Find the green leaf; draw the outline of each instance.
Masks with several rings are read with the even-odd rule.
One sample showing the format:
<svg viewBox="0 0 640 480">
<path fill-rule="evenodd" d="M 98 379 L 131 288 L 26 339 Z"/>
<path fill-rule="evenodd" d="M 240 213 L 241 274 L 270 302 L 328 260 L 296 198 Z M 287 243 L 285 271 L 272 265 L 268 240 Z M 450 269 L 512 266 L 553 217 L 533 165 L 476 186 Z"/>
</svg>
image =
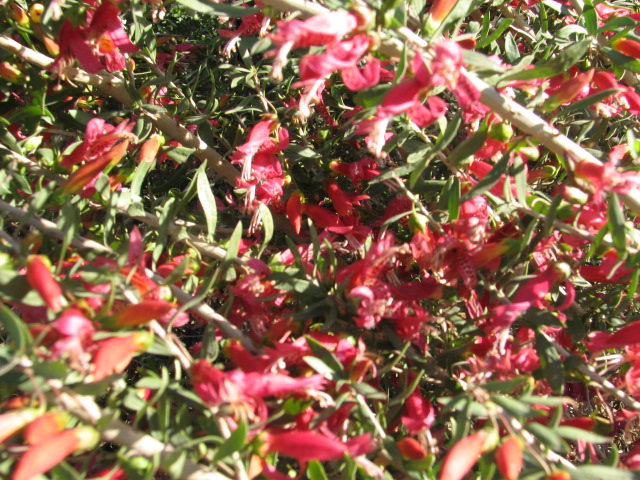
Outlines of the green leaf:
<svg viewBox="0 0 640 480">
<path fill-rule="evenodd" d="M 368 108 L 376 106 L 380 104 L 386 95 L 390 88 L 389 84 L 380 84 L 370 88 L 362 91 L 355 95 L 354 99 L 354 103 L 363 107 Z"/>
<path fill-rule="evenodd" d="M 326 349 L 319 341 L 314 338 L 310 336 L 305 336 L 308 345 L 314 355 L 319 358 L 323 360 L 334 372 L 344 374 L 344 368 L 342 364 L 333 353 Z"/>
<path fill-rule="evenodd" d="M 259 12 L 260 8 L 247 8 L 229 5 L 206 0 L 177 0 L 177 3 L 181 4 L 195 11 L 215 16 L 222 16 L 226 17 L 237 18 L 252 15 Z"/>
<path fill-rule="evenodd" d="M 619 92 L 620 90 L 616 88 L 606 89 L 607 90 L 600 91 L 590 96 L 561 108 L 559 112 L 559 116 L 566 114 L 572 111 L 585 109 L 594 104 L 610 96 Z"/>
<path fill-rule="evenodd" d="M 136 199 L 135 198 L 140 196 L 142 185 L 149 171 L 153 169 L 156 163 L 155 159 L 154 161 L 150 162 L 146 161 L 141 162 L 136 169 L 131 183 L 130 189 L 132 198 Z"/>
<path fill-rule="evenodd" d="M 264 234 L 258 256 L 262 254 L 272 239 L 274 232 L 274 223 L 270 208 L 262 203 L 259 204 L 259 209 L 261 220 L 263 226 Z"/>
<path fill-rule="evenodd" d="M 502 175 L 506 172 L 510 156 L 510 152 L 506 152 L 501 159 L 486 176 L 479 181 L 474 187 L 463 196 L 462 201 L 466 201 L 484 193 L 492 188 L 500 179 Z"/>
<path fill-rule="evenodd" d="M 466 139 L 462 142 L 449 154 L 447 159 L 449 163 L 457 167 L 461 166 L 461 162 L 473 154 L 481 148 L 487 138 L 487 127 L 484 123 L 481 128 L 471 136 Z"/>
<path fill-rule="evenodd" d="M 211 189 L 206 172 L 207 165 L 204 161 L 196 173 L 197 195 L 204 214 L 208 233 L 208 240 L 212 241 L 215 235 L 217 220 L 217 211 L 215 198 Z"/>
<path fill-rule="evenodd" d="M 318 358 L 310 356 L 304 356 L 303 361 L 309 365 L 313 370 L 322 375 L 329 380 L 334 381 L 341 379 L 341 375 L 322 360 Z"/>
<path fill-rule="evenodd" d="M 4 328 L 9 335 L 11 341 L 15 346 L 16 350 L 21 353 L 24 352 L 33 340 L 29 331 L 25 323 L 8 308 L 4 305 L 0 305 L 0 321 L 4 326 Z"/>
<path fill-rule="evenodd" d="M 554 429 L 561 437 L 566 438 L 572 440 L 580 440 L 592 443 L 611 443 L 612 439 L 606 436 L 601 435 L 579 428 L 568 426 L 559 426 Z"/>
<path fill-rule="evenodd" d="M 593 4 L 592 0 L 584 0 L 584 6 L 583 10 L 582 15 L 584 19 L 586 28 L 590 35 L 596 35 L 598 28 L 598 17 Z"/>
<path fill-rule="evenodd" d="M 462 113 L 463 112 L 459 111 L 449 120 L 445 129 L 438 137 L 435 143 L 435 149 L 441 150 L 447 147 L 453 140 L 457 135 L 459 131 L 460 126 L 462 122 Z"/>
<path fill-rule="evenodd" d="M 213 461 L 214 463 L 226 458 L 238 451 L 244 446 L 247 438 L 247 424 L 242 420 L 240 420 L 237 427 L 225 441 L 220 446 L 215 453 Z"/>
<path fill-rule="evenodd" d="M 450 221 L 457 220 L 459 216 L 460 206 L 460 198 L 461 188 L 460 183 L 457 177 L 451 177 L 450 181 L 445 188 L 447 193 L 447 200 L 449 216 Z"/>
<path fill-rule="evenodd" d="M 611 234 L 614 246 L 618 252 L 626 252 L 627 245 L 626 242 L 626 231 L 624 214 L 616 193 L 610 193 L 608 199 L 607 211 L 608 213 L 608 229 L 610 234 Z"/>
<path fill-rule="evenodd" d="M 589 38 L 575 43 L 563 50 L 556 56 L 549 60 L 542 62 L 530 70 L 524 70 L 512 74 L 508 74 L 500 79 L 500 82 L 510 82 L 516 80 L 528 80 L 549 78 L 567 71 L 581 59 L 589 49 L 593 40 Z"/>
<path fill-rule="evenodd" d="M 555 392 L 560 393 L 564 386 L 564 370 L 562 361 L 558 352 L 552 343 L 543 335 L 538 333 L 536 336 L 535 343 L 544 375 L 545 380 L 549 383 L 549 385 Z"/>
<path fill-rule="evenodd" d="M 476 46 L 477 49 L 481 49 L 495 41 L 503 35 L 503 34 L 509 27 L 514 21 L 513 19 L 505 19 L 500 22 L 497 28 L 494 29 L 491 34 L 484 38 L 479 41 Z"/>
<path fill-rule="evenodd" d="M 504 409 L 508 413 L 517 417 L 526 417 L 539 415 L 540 414 L 529 405 L 517 399 L 506 396 L 495 394 L 490 396 L 492 401 Z"/>
<path fill-rule="evenodd" d="M 548 427 L 539 423 L 532 422 L 527 424 L 526 424 L 524 428 L 537 438 L 541 443 L 550 448 L 558 451 L 565 450 L 566 446 L 560 437 L 559 434 Z"/>
<path fill-rule="evenodd" d="M 576 470 L 572 472 L 572 479 L 579 480 L 600 480 L 604 479 L 609 480 L 633 480 L 637 479 L 637 471 L 623 470 L 602 465 L 586 465 L 582 466 L 578 466 Z"/>
<path fill-rule="evenodd" d="M 307 465 L 307 475 L 310 480 L 329 480 L 329 479 L 322 465 L 319 461 L 310 461 Z"/>
</svg>

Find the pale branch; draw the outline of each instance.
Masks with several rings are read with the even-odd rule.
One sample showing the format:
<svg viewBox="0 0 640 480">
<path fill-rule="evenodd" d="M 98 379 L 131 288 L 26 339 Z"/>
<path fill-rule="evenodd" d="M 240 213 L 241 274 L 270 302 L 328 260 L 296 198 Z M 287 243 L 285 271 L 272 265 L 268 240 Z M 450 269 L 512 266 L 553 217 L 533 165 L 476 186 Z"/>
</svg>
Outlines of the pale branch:
<svg viewBox="0 0 640 480">
<path fill-rule="evenodd" d="M 195 236 L 187 232 L 181 232 L 182 228 L 191 226 L 175 219 L 168 227 L 169 233 L 173 236 L 176 241 L 182 241 L 193 247 L 202 255 L 220 260 L 224 260 L 228 252 L 221 247 L 202 240 Z M 16 152 L 10 152 L 7 156 L 11 158 L 24 167 L 32 173 L 42 176 L 59 185 L 63 185 L 66 180 L 63 176 L 53 173 L 48 169 L 40 165 L 34 161 Z M 133 215 L 128 212 L 128 205 L 117 204 L 116 209 L 120 214 L 141 222 L 156 229 L 161 226 L 161 220 L 156 216 L 150 213 L 146 212 L 142 215 Z M 233 262 L 244 268 L 250 268 L 244 260 L 240 258 L 236 258 Z"/>
<path fill-rule="evenodd" d="M 203 301 L 189 307 L 190 311 L 215 324 L 227 337 L 239 340 L 245 348 L 252 352 L 257 352 L 257 348 L 250 338 L 246 337 L 243 332 L 221 315 L 217 313 Z M 0 200 L 0 211 L 13 218 L 37 229 L 55 238 L 63 240 L 66 233 L 61 230 L 52 222 L 35 215 L 27 210 L 18 208 Z M 111 248 L 89 239 L 75 235 L 71 242 L 74 247 L 111 254 L 116 254 Z M 176 286 L 171 284 L 171 289 L 176 298 L 183 304 L 193 302 L 193 296 Z M 147 270 L 147 275 L 159 284 L 163 283 L 164 279 L 151 270 Z"/>
<path fill-rule="evenodd" d="M 565 159 L 570 168 L 583 161 L 599 162 L 592 154 L 560 132 L 557 128 L 550 124 L 530 110 L 513 100 L 501 94 L 473 73 L 463 69 L 461 73 L 480 93 L 479 101 L 501 117 L 525 133 L 532 136 L 553 153 Z M 287 11 L 296 11 L 306 16 L 328 13 L 330 9 L 304 0 L 264 0 L 265 5 L 274 8 Z M 397 38 L 382 38 L 378 51 L 391 58 L 401 58 L 406 44 Z M 398 34 L 411 44 L 421 48 L 428 48 L 430 43 L 405 26 L 396 30 Z M 618 197 L 633 211 L 640 212 L 640 191 L 635 190 Z"/>
<path fill-rule="evenodd" d="M 252 353 L 258 350 L 252 340 L 248 337 L 238 328 L 204 302 L 201 302 L 189 308 L 190 311 L 199 315 L 205 319 L 211 321 L 224 333 L 227 338 L 231 338 L 239 340 L 244 347 Z M 189 294 L 175 285 L 171 285 L 170 287 L 174 295 L 183 305 L 193 301 L 193 297 Z M 147 270 L 147 275 L 157 283 L 162 283 L 164 279 L 154 272 Z"/>
<path fill-rule="evenodd" d="M 121 445 L 131 450 L 133 454 L 151 459 L 159 457 L 162 464 L 172 464 L 175 459 L 176 449 L 171 445 L 167 445 L 119 420 L 112 415 L 105 414 L 91 397 L 79 395 L 69 391 L 64 391 L 58 382 L 54 382 L 52 389 L 60 392 L 55 396 L 54 401 L 67 411 L 86 423 L 99 427 L 99 433 L 103 441 Z M 232 480 L 228 477 L 213 471 L 188 459 L 184 459 L 182 470 L 177 478 L 184 480 Z"/>
<path fill-rule="evenodd" d="M 240 172 L 224 158 L 209 146 L 198 136 L 192 133 L 166 114 L 147 111 L 143 101 L 135 101 L 126 89 L 125 82 L 116 76 L 108 73 L 96 74 L 90 74 L 81 69 L 74 67 L 66 67 L 60 76 L 68 79 L 69 81 L 91 85 L 108 95 L 128 106 L 138 105 L 141 111 L 167 136 L 179 142 L 186 147 L 195 149 L 194 156 L 206 163 L 210 169 L 225 178 L 231 185 L 235 185 L 236 180 Z M 54 59 L 22 45 L 9 37 L 0 35 L 0 48 L 17 55 L 25 61 L 43 69 L 47 69 L 53 64 Z"/>
<path fill-rule="evenodd" d="M 636 411 L 640 411 L 640 402 L 633 399 L 625 392 L 617 387 L 611 382 L 597 373 L 591 365 L 584 363 L 580 360 L 580 363 L 577 364 L 576 369 L 604 390 L 616 397 L 619 400 L 626 406 Z M 558 353 L 566 358 L 575 357 L 571 352 L 567 350 L 552 338 L 540 330 L 541 335 L 554 346 Z"/>
<path fill-rule="evenodd" d="M 3 211 L 6 215 L 22 222 L 42 232 L 59 239 L 63 240 L 65 235 L 54 223 L 33 214 L 27 210 L 15 207 L 0 199 L 0 211 Z M 103 253 L 114 253 L 112 249 L 92 240 L 81 237 L 74 237 L 70 244 L 80 249 L 92 250 Z"/>
</svg>

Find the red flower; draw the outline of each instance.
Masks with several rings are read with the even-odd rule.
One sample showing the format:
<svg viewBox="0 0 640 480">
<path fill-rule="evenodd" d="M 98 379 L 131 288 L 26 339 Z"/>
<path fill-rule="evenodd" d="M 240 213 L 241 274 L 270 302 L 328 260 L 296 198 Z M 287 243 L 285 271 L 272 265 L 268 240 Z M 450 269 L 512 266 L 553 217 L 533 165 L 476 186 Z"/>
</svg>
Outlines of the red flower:
<svg viewBox="0 0 640 480">
<path fill-rule="evenodd" d="M 4 443 L 7 439 L 21 430 L 34 420 L 40 415 L 38 409 L 29 408 L 29 409 L 20 410 L 2 414 L 0 414 L 0 443 Z"/>
<path fill-rule="evenodd" d="M 94 369 L 93 374 L 93 381 L 97 382 L 105 378 L 110 375 L 123 372 L 128 366 L 134 356 L 137 352 L 145 350 L 151 345 L 153 337 L 151 333 L 142 331 L 127 336 L 110 338 L 100 343 L 98 349 L 93 358 Z"/>
<path fill-rule="evenodd" d="M 58 283 L 53 276 L 50 270 L 51 265 L 47 257 L 39 255 L 32 255 L 27 259 L 26 274 L 27 281 L 32 288 L 36 290 L 47 306 L 51 311 L 58 312 L 62 307 L 62 300 L 63 302 L 62 290 Z"/>
<path fill-rule="evenodd" d="M 401 439 L 397 442 L 397 446 L 401 453 L 403 457 L 408 459 L 417 461 L 421 460 L 425 458 L 427 454 L 423 447 L 416 439 L 410 437 L 406 437 Z"/>
<path fill-rule="evenodd" d="M 418 392 L 414 391 L 406 400 L 404 410 L 401 419 L 402 423 L 410 434 L 415 434 L 421 432 L 430 428 L 434 422 L 435 416 L 435 412 L 431 403 Z"/>
<path fill-rule="evenodd" d="M 277 24 L 278 32 L 269 36 L 278 49 L 274 52 L 269 52 L 268 56 L 276 56 L 271 73 L 273 78 L 282 79 L 282 69 L 286 63 L 288 53 L 294 48 L 304 48 L 316 45 L 326 45 L 339 40 L 352 31 L 358 26 L 358 20 L 356 16 L 344 11 L 335 11 L 314 16 L 304 21 L 295 19 L 290 21 L 282 21 Z"/>
<path fill-rule="evenodd" d="M 72 64 L 76 58 L 89 73 L 96 73 L 105 68 L 111 72 L 121 70 L 125 67 L 125 59 L 123 54 L 135 53 L 139 49 L 131 43 L 119 17 L 120 9 L 110 0 L 104 0 L 96 10 L 88 10 L 87 16 L 90 21 L 88 26 L 75 26 L 68 21 L 64 22 L 60 30 L 59 43 L 61 53 L 54 63 L 51 69 L 64 75 L 64 69 Z"/>
<path fill-rule="evenodd" d="M 492 438 L 489 432 L 482 430 L 461 440 L 452 447 L 444 458 L 440 473 L 439 480 L 462 480 L 478 460 L 484 451 L 490 447 Z"/>
<path fill-rule="evenodd" d="M 92 447 L 97 444 L 99 437 L 97 431 L 90 427 L 80 427 L 73 429 L 64 431 L 55 435 L 51 436 L 31 447 L 21 458 L 13 475 L 12 480 L 30 480 L 54 467 L 72 453 L 76 451 Z"/>
<path fill-rule="evenodd" d="M 263 437 L 265 453 L 276 452 L 295 459 L 302 464 L 315 460 L 324 461 L 342 459 L 347 453 L 353 456 L 365 454 L 372 450 L 371 439 L 369 434 L 359 436 L 346 443 L 319 433 L 309 432 L 299 432 L 293 431 L 282 433 L 265 433 Z"/>
<path fill-rule="evenodd" d="M 501 444 L 497 449 L 495 457 L 498 470 L 503 477 L 507 480 L 515 480 L 519 477 L 523 462 L 522 444 L 516 437 L 510 437 Z"/>
</svg>

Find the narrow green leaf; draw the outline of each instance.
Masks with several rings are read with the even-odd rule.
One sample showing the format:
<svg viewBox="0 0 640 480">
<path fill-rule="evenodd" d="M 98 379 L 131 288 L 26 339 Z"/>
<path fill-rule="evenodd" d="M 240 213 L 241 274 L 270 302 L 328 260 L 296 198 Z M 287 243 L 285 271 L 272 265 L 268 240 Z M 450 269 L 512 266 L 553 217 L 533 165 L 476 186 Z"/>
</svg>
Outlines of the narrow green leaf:
<svg viewBox="0 0 640 480">
<path fill-rule="evenodd" d="M 473 154 L 482 147 L 487 137 L 487 127 L 484 123 L 481 128 L 475 133 L 456 146 L 456 147 L 448 157 L 448 161 L 455 166 L 460 166 L 461 162 Z"/>
<path fill-rule="evenodd" d="M 313 370 L 322 375 L 326 378 L 333 381 L 339 380 L 340 378 L 336 371 L 335 371 L 322 360 L 318 358 L 310 356 L 304 356 L 303 361 L 309 365 Z"/>
<path fill-rule="evenodd" d="M 216 3 L 212 1 L 202 0 L 177 0 L 177 2 L 195 11 L 215 16 L 219 16 L 237 18 L 248 16 L 259 12 L 260 8 L 247 8 L 220 3 Z"/>
<path fill-rule="evenodd" d="M 490 44 L 500 38 L 513 22 L 513 19 L 505 19 L 500 22 L 497 28 L 494 29 L 490 35 L 481 39 L 476 46 L 477 49 L 481 49 L 486 46 Z"/>
<path fill-rule="evenodd" d="M 274 223 L 270 208 L 262 203 L 260 203 L 259 206 L 260 216 L 264 231 L 262 242 L 258 256 L 260 256 L 265 249 L 273 238 L 274 230 Z"/>
<path fill-rule="evenodd" d="M 149 171 L 150 171 L 157 165 L 155 160 L 151 162 L 144 161 L 139 164 L 134 173 L 130 188 L 131 194 L 134 199 L 140 196 L 142 185 Z"/>
<path fill-rule="evenodd" d="M 573 111 L 585 109 L 594 104 L 620 91 L 620 90 L 616 88 L 606 89 L 607 90 L 600 91 L 590 96 L 566 106 L 561 108 L 558 115 L 563 115 Z"/>
<path fill-rule="evenodd" d="M 598 18 L 592 0 L 584 0 L 584 6 L 582 15 L 584 19 L 586 28 L 590 35 L 596 35 L 598 28 Z"/>
<path fill-rule="evenodd" d="M 568 426 L 559 426 L 554 429 L 561 437 L 566 438 L 570 440 L 581 440 L 592 443 L 611 443 L 612 439 L 606 436 L 601 435 L 579 428 Z"/>
<path fill-rule="evenodd" d="M 447 190 L 448 196 L 448 209 L 450 221 L 458 220 L 460 208 L 461 201 L 460 203 L 461 188 L 460 183 L 457 177 L 451 177 L 452 180 Z"/>
<path fill-rule="evenodd" d="M 506 172 L 510 156 L 510 152 L 506 152 L 501 159 L 486 176 L 479 181 L 474 187 L 463 196 L 462 201 L 468 200 L 484 193 L 492 188 L 500 179 L 502 175 Z"/>
<path fill-rule="evenodd" d="M 316 357 L 321 359 L 325 364 L 329 366 L 333 372 L 337 373 L 344 374 L 344 368 L 342 364 L 333 353 L 328 350 L 318 341 L 314 338 L 310 336 L 306 336 L 307 343 L 309 347 L 313 353 Z"/>
<path fill-rule="evenodd" d="M 563 50 L 553 58 L 542 62 L 530 70 L 524 70 L 513 74 L 509 74 L 502 78 L 500 82 L 510 82 L 516 80 L 528 80 L 544 78 L 549 78 L 567 71 L 581 59 L 589 49 L 593 40 L 589 38 L 575 43 Z"/>
<path fill-rule="evenodd" d="M 312 461 L 307 464 L 307 475 L 310 480 L 329 480 L 329 479 L 321 463 L 317 461 Z"/>
<path fill-rule="evenodd" d="M 244 446 L 247 436 L 247 424 L 242 420 L 240 420 L 237 427 L 225 441 L 220 446 L 217 450 L 214 456 L 213 463 L 217 462 L 226 458 L 238 451 Z"/>
<path fill-rule="evenodd" d="M 525 429 L 535 436 L 538 440 L 546 446 L 554 450 L 565 450 L 566 446 L 559 435 L 551 429 L 539 423 L 532 422 L 525 425 Z"/>
<path fill-rule="evenodd" d="M 517 417 L 525 417 L 537 415 L 537 412 L 529 405 L 517 399 L 497 394 L 490 395 L 492 401 L 504 409 L 508 413 Z"/>
<path fill-rule="evenodd" d="M 9 335 L 11 342 L 15 345 L 17 352 L 24 352 L 28 345 L 32 342 L 32 338 L 25 323 L 9 309 L 5 305 L 0 305 L 0 322 L 3 324 L 6 331 Z"/>
<path fill-rule="evenodd" d="M 544 375 L 544 377 L 555 392 L 560 393 L 564 386 L 564 370 L 561 358 L 555 347 L 548 341 L 546 337 L 541 334 L 536 334 L 535 343 Z"/>
<path fill-rule="evenodd" d="M 201 165 L 196 174 L 197 195 L 204 214 L 208 233 L 208 240 L 212 241 L 215 235 L 217 220 L 217 211 L 215 199 L 209 183 L 209 180 L 206 173 L 206 162 Z"/>
<path fill-rule="evenodd" d="M 614 246 L 618 252 L 625 252 L 627 247 L 626 242 L 626 231 L 624 214 L 616 193 L 610 193 L 609 195 L 607 208 L 608 212 L 608 225 L 609 233 L 611 234 Z"/>
</svg>

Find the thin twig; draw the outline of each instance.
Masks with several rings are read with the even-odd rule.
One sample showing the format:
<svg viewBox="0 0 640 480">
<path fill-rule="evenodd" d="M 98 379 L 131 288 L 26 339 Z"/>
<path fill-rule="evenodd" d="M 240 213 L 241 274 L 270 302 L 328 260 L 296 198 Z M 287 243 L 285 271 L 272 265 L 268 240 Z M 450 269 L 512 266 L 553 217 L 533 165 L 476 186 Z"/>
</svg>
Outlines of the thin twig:
<svg viewBox="0 0 640 480">
<path fill-rule="evenodd" d="M 238 170 L 219 154 L 210 147 L 198 136 L 194 134 L 164 113 L 154 113 L 144 110 L 145 101 L 140 100 L 135 102 L 128 92 L 123 80 L 109 73 L 97 74 L 90 74 L 81 69 L 73 67 L 68 67 L 61 74 L 71 82 L 87 84 L 96 87 L 104 93 L 129 106 L 136 104 L 140 105 L 144 114 L 167 136 L 179 142 L 186 147 L 195 149 L 194 155 L 202 161 L 207 162 L 208 167 L 226 179 L 233 186 L 239 174 Z M 25 61 L 43 69 L 49 68 L 53 63 L 53 59 L 36 51 L 22 45 L 9 37 L 0 35 L 0 48 L 17 55 Z"/>
<path fill-rule="evenodd" d="M 210 307 L 201 302 L 190 307 L 189 310 L 205 319 L 213 322 L 227 337 L 237 339 L 251 352 L 256 352 L 257 348 L 250 338 L 246 337 L 243 332 L 221 315 L 217 313 Z M 41 231 L 55 238 L 63 240 L 65 235 L 54 223 L 32 214 L 25 210 L 14 207 L 0 199 L 0 211 Z M 75 236 L 70 244 L 80 248 L 112 254 L 116 254 L 114 250 L 97 242 L 80 236 Z M 174 285 L 169 286 L 173 293 L 180 302 L 184 304 L 193 301 L 193 296 Z M 164 279 L 151 270 L 147 270 L 147 275 L 158 284 L 162 283 Z"/>
<path fill-rule="evenodd" d="M 167 445 L 119 420 L 110 415 L 104 413 L 91 397 L 78 395 L 72 392 L 63 390 L 60 384 L 51 385 L 52 381 L 48 381 L 53 390 L 59 391 L 54 400 L 63 408 L 86 423 L 96 426 L 100 424 L 99 432 L 102 440 L 106 442 L 110 442 L 125 446 L 137 455 L 152 459 L 159 457 L 161 462 L 168 464 L 174 460 L 175 449 L 172 445 Z M 184 459 L 182 470 L 177 478 L 184 480 L 231 480 L 230 478 L 219 473 L 215 472 L 188 459 Z"/>
</svg>

